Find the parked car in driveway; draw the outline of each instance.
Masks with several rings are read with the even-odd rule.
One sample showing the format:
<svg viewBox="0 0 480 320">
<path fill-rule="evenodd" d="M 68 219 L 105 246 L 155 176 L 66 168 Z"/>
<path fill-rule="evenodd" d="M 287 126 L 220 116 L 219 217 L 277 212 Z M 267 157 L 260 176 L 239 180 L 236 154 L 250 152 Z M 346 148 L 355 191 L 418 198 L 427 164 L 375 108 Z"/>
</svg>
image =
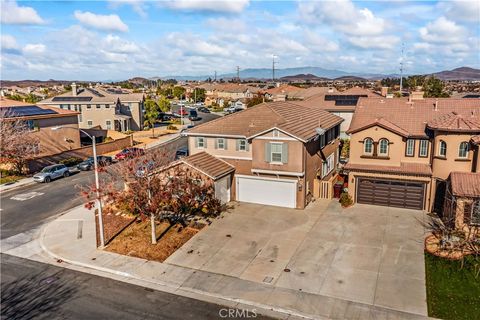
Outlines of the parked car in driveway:
<svg viewBox="0 0 480 320">
<path fill-rule="evenodd" d="M 176 152 L 175 160 L 177 160 L 181 158 L 185 157 L 189 155 L 188 148 L 189 147 L 183 147 L 179 148 Z"/>
<path fill-rule="evenodd" d="M 55 164 L 57 165 L 52 165 L 45 167 L 38 173 L 33 176 L 33 180 L 36 182 L 42 183 L 43 182 L 47 183 L 55 179 L 62 177 L 67 177 L 71 174 L 70 173 L 69 169 L 63 164 Z"/>
<path fill-rule="evenodd" d="M 207 107 L 201 106 L 203 107 L 199 107 L 197 110 L 200 112 L 205 113 L 210 113 L 210 111 Z"/>
<path fill-rule="evenodd" d="M 94 157 L 89 157 L 88 159 L 84 161 L 77 165 L 77 168 L 82 171 L 86 171 L 91 170 L 94 168 Z M 99 166 L 106 166 L 111 165 L 113 161 L 111 157 L 105 156 L 97 156 L 97 162 Z"/>
<path fill-rule="evenodd" d="M 115 155 L 115 159 L 117 160 L 121 160 L 134 158 L 145 154 L 145 153 L 144 149 L 133 147 L 129 148 L 124 149 L 120 152 Z"/>
<path fill-rule="evenodd" d="M 192 121 L 197 121 L 201 119 L 198 115 L 197 111 L 195 110 L 190 110 L 189 113 L 188 119 Z"/>
</svg>

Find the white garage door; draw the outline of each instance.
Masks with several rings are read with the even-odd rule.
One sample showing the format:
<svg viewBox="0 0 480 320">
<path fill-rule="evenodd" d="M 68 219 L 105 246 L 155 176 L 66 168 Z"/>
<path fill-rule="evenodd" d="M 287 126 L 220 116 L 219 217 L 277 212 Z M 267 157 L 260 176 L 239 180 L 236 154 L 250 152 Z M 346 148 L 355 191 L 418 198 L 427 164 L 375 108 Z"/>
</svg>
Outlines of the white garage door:
<svg viewBox="0 0 480 320">
<path fill-rule="evenodd" d="M 238 201 L 254 203 L 284 207 L 295 208 L 296 206 L 296 181 L 278 180 L 267 180 L 255 178 L 236 177 L 237 184 L 236 187 L 236 195 Z"/>
</svg>

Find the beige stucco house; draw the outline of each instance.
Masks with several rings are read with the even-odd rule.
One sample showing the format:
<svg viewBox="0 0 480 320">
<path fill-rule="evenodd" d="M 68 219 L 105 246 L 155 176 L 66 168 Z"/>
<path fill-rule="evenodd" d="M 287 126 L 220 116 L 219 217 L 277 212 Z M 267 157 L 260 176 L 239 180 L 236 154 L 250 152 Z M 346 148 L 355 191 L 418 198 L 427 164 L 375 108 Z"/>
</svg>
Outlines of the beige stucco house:
<svg viewBox="0 0 480 320">
<path fill-rule="evenodd" d="M 471 140 L 480 134 L 480 99 L 423 99 L 420 94 L 419 99 L 394 99 L 362 98 L 358 101 L 350 127 L 347 132 L 350 136 L 350 158 L 344 169 L 348 176 L 348 190 L 355 202 L 362 203 L 418 209 L 442 213 L 445 198 L 446 180 L 452 171 L 465 172 L 480 172 L 478 147 Z"/>
<path fill-rule="evenodd" d="M 330 184 L 327 190 L 322 190 L 322 182 L 331 181 L 336 172 L 339 154 L 339 138 L 341 118 L 320 109 L 310 109 L 290 102 L 263 103 L 242 111 L 202 124 L 187 131 L 189 149 L 191 157 L 202 152 L 212 156 L 208 161 L 216 159 L 233 167 L 235 171 L 223 177 L 222 182 L 232 200 L 303 209 L 314 197 L 318 197 L 332 189 Z"/>
<path fill-rule="evenodd" d="M 131 93 L 125 92 L 121 89 L 96 87 L 80 88 L 74 83 L 72 85 L 72 91 L 50 98 L 40 101 L 38 105 L 50 105 L 61 109 L 77 111 L 79 113 L 78 122 L 81 128 L 88 128 L 99 127 L 105 130 L 127 131 L 130 130 L 142 130 L 144 121 L 143 112 L 143 106 L 145 98 L 144 93 Z"/>
</svg>

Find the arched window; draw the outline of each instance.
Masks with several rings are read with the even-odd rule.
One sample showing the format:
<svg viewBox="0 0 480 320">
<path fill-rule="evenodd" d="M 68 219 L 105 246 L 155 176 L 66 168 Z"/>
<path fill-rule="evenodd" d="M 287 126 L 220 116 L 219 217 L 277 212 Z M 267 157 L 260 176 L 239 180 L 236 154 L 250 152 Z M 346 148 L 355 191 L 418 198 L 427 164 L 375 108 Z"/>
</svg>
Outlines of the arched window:
<svg viewBox="0 0 480 320">
<path fill-rule="evenodd" d="M 459 152 L 458 154 L 459 158 L 467 158 L 468 156 L 469 147 L 468 142 L 464 142 L 466 141 L 462 142 L 461 141 L 459 148 Z"/>
<path fill-rule="evenodd" d="M 447 146 L 446 142 L 442 140 L 440 140 L 439 145 L 438 155 L 444 157 L 446 156 Z"/>
<path fill-rule="evenodd" d="M 373 154 L 373 140 L 371 138 L 367 138 L 365 139 L 364 140 L 364 153 L 367 154 Z"/>
<path fill-rule="evenodd" d="M 379 155 L 383 156 L 387 156 L 388 154 L 389 141 L 386 139 L 380 139 L 379 144 Z"/>
</svg>

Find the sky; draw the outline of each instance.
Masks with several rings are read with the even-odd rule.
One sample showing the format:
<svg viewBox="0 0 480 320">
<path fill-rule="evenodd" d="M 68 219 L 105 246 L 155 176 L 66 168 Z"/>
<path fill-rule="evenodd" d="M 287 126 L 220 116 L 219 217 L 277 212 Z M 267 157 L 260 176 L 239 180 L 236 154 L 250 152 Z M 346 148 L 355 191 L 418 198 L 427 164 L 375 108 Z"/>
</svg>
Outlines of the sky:
<svg viewBox="0 0 480 320">
<path fill-rule="evenodd" d="M 176 75 L 209 75 L 234 72 L 236 68 L 271 68 L 273 54 L 277 57 L 277 68 L 312 66 L 354 72 L 391 74 L 398 73 L 402 60 L 405 74 L 429 73 L 464 66 L 480 68 L 480 0 L 460 1 L 353 1 L 349 0 L 327 1 L 260 1 L 242 0 L 218 1 L 179 0 L 151 1 L 129 0 L 105 1 L 23 1 L 1 0 L 1 55 L 0 68 L 2 80 L 38 79 L 87 80 L 122 80 L 137 76 L 148 77 Z"/>
</svg>

